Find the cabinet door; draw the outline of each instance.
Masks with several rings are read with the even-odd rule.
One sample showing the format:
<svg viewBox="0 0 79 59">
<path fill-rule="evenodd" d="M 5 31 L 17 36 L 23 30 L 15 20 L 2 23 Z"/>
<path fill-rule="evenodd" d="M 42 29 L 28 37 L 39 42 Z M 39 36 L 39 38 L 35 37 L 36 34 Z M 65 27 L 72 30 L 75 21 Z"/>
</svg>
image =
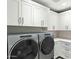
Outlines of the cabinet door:
<svg viewBox="0 0 79 59">
<path fill-rule="evenodd" d="M 43 27 L 47 27 L 47 20 L 49 20 L 49 14 L 48 16 L 49 12 L 49 9 L 47 8 L 41 8 L 41 21 L 43 21 Z"/>
<path fill-rule="evenodd" d="M 48 25 L 48 30 L 58 30 L 58 14 L 55 12 L 49 10 L 49 14 Z"/>
<path fill-rule="evenodd" d="M 22 2 L 22 20 L 23 26 L 32 26 L 33 24 L 33 19 L 32 8 L 31 4 L 30 4 L 26 2 Z"/>
<path fill-rule="evenodd" d="M 18 21 L 19 13 L 19 4 L 18 0 L 7 0 L 7 25 L 18 25 Z"/>
<path fill-rule="evenodd" d="M 71 30 L 71 16 L 70 11 L 65 11 L 67 12 L 60 13 L 60 19 L 59 23 L 60 27 L 60 30 Z"/>
<path fill-rule="evenodd" d="M 40 8 L 36 6 L 33 6 L 33 16 L 34 26 L 40 27 L 41 25 L 41 19 L 40 14 L 41 16 L 40 9 Z"/>
<path fill-rule="evenodd" d="M 47 19 L 48 15 L 47 17 L 48 13 L 47 15 L 48 9 L 44 9 L 43 7 L 35 6 L 33 6 L 33 13 L 34 19 L 33 17 L 34 21 L 34 25 L 36 26 L 43 27 L 47 27 Z"/>
</svg>

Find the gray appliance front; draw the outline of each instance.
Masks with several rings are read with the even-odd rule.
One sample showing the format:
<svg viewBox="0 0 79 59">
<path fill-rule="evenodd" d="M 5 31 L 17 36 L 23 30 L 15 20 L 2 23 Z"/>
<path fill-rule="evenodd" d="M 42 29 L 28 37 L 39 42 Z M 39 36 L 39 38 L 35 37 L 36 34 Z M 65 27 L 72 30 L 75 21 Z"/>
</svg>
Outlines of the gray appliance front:
<svg viewBox="0 0 79 59">
<path fill-rule="evenodd" d="M 38 36 L 37 35 L 33 35 L 32 33 L 32 35 L 28 35 L 24 34 L 25 35 L 9 35 L 8 38 L 8 59 L 38 59 Z"/>
<path fill-rule="evenodd" d="M 53 35 L 50 34 L 52 33 L 43 33 L 39 34 L 39 36 L 40 40 L 39 38 L 40 46 L 40 59 L 53 59 L 54 57 L 54 42 Z"/>
</svg>

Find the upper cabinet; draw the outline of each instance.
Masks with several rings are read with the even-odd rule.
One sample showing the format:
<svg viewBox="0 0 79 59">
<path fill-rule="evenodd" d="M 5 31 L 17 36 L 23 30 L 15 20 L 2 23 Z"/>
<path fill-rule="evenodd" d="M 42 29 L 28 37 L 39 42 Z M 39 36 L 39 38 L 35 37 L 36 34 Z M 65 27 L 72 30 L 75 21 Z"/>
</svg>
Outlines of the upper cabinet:
<svg viewBox="0 0 79 59">
<path fill-rule="evenodd" d="M 22 2 L 22 7 L 21 5 L 22 9 L 21 7 L 22 12 L 21 10 L 22 16 L 21 15 L 22 20 L 22 25 L 25 26 L 32 26 L 33 24 L 33 15 L 32 8 L 31 4 L 24 2 Z"/>
<path fill-rule="evenodd" d="M 71 30 L 71 11 L 70 10 L 59 14 L 59 20 L 58 23 L 59 21 L 59 26 L 58 26 L 60 30 Z"/>
<path fill-rule="evenodd" d="M 20 24 L 20 22 L 19 18 L 20 20 L 19 15 L 19 1 L 17 0 L 7 0 L 7 13 L 8 11 L 7 16 L 7 24 L 10 25 L 16 25 L 16 26 Z"/>
<path fill-rule="evenodd" d="M 58 13 L 54 12 L 49 10 L 49 18 L 47 22 L 49 23 L 47 23 L 48 25 L 48 30 L 58 30 Z"/>
<path fill-rule="evenodd" d="M 37 7 L 39 6 L 37 5 L 38 6 L 34 5 L 33 8 L 33 15 L 34 19 L 33 17 L 34 23 L 34 25 L 37 26 L 43 27 L 47 27 L 48 14 L 48 11 L 49 9 L 42 6 Z"/>
<path fill-rule="evenodd" d="M 51 11 L 49 13 L 48 26 L 48 30 L 71 30 L 71 11 L 70 10 L 62 13 L 58 13 Z"/>
<path fill-rule="evenodd" d="M 8 0 L 8 25 L 12 25 L 15 26 L 13 25 L 18 26 L 16 25 L 25 26 L 32 26 L 43 27 L 47 27 L 47 23 L 48 13 L 48 8 L 37 3 L 29 0 L 30 1 L 26 0 Z"/>
<path fill-rule="evenodd" d="M 42 5 L 30 0 L 8 0 L 7 3 L 8 4 L 7 7 L 8 10 L 6 11 L 8 12 L 7 17 L 7 25 L 16 26 L 27 26 L 42 27 L 48 27 L 48 30 L 71 30 L 71 18 L 70 20 L 71 16 L 71 13 L 70 15 L 71 11 L 70 10 L 62 13 L 57 13 L 52 11 L 48 8 Z"/>
</svg>

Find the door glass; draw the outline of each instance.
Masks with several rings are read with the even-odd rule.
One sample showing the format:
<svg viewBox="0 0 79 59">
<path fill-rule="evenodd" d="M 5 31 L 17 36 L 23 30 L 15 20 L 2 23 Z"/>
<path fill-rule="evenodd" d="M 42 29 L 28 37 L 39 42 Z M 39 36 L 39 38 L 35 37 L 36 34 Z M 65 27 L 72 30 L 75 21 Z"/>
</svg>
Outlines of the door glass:
<svg viewBox="0 0 79 59">
<path fill-rule="evenodd" d="M 41 52 L 46 55 L 50 54 L 54 47 L 54 42 L 53 38 L 49 37 L 46 37 L 43 41 L 41 45 Z"/>
<path fill-rule="evenodd" d="M 38 50 L 38 46 L 36 42 L 30 39 L 28 40 L 24 40 L 18 43 L 13 49 L 10 56 L 10 59 L 35 59 L 36 55 L 37 57 Z"/>
</svg>

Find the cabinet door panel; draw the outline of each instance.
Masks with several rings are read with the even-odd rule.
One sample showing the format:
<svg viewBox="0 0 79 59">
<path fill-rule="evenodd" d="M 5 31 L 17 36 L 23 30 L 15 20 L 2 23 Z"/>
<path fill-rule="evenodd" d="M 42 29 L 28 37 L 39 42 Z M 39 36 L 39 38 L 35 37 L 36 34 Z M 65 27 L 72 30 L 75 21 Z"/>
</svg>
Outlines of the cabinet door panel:
<svg viewBox="0 0 79 59">
<path fill-rule="evenodd" d="M 33 23 L 32 22 L 33 18 L 32 20 L 32 6 L 30 4 L 23 2 L 22 3 L 22 16 L 24 20 L 23 26 L 32 26 Z"/>
<path fill-rule="evenodd" d="M 34 25 L 36 26 L 45 27 L 47 26 L 47 21 L 48 15 L 47 17 L 48 13 L 47 15 L 48 11 L 48 9 L 44 9 L 43 7 L 35 6 L 33 6 L 33 9 L 34 13 L 33 11 L 34 19 L 33 17 L 34 21 Z"/>
<path fill-rule="evenodd" d="M 58 14 L 54 12 L 49 10 L 49 14 L 48 25 L 48 30 L 58 30 Z"/>
<path fill-rule="evenodd" d="M 67 12 L 60 13 L 60 19 L 59 24 L 60 22 L 59 26 L 60 24 L 60 29 L 63 30 L 71 30 L 71 14 L 70 13 L 72 12 L 69 11 L 65 11 Z"/>
<path fill-rule="evenodd" d="M 34 19 L 33 17 L 34 23 L 34 25 L 37 26 L 41 26 L 41 15 L 40 17 L 41 13 L 40 10 L 37 6 L 33 6 L 33 13 Z"/>
<path fill-rule="evenodd" d="M 7 0 L 7 25 L 18 25 L 18 20 L 19 14 L 18 10 L 19 12 L 18 7 L 19 7 L 18 2 L 17 0 Z"/>
<path fill-rule="evenodd" d="M 49 9 L 47 8 L 42 8 L 41 11 L 41 15 L 42 19 L 40 20 L 44 21 L 43 27 L 47 27 L 47 20 L 49 20 L 49 14 L 48 16 Z"/>
</svg>

